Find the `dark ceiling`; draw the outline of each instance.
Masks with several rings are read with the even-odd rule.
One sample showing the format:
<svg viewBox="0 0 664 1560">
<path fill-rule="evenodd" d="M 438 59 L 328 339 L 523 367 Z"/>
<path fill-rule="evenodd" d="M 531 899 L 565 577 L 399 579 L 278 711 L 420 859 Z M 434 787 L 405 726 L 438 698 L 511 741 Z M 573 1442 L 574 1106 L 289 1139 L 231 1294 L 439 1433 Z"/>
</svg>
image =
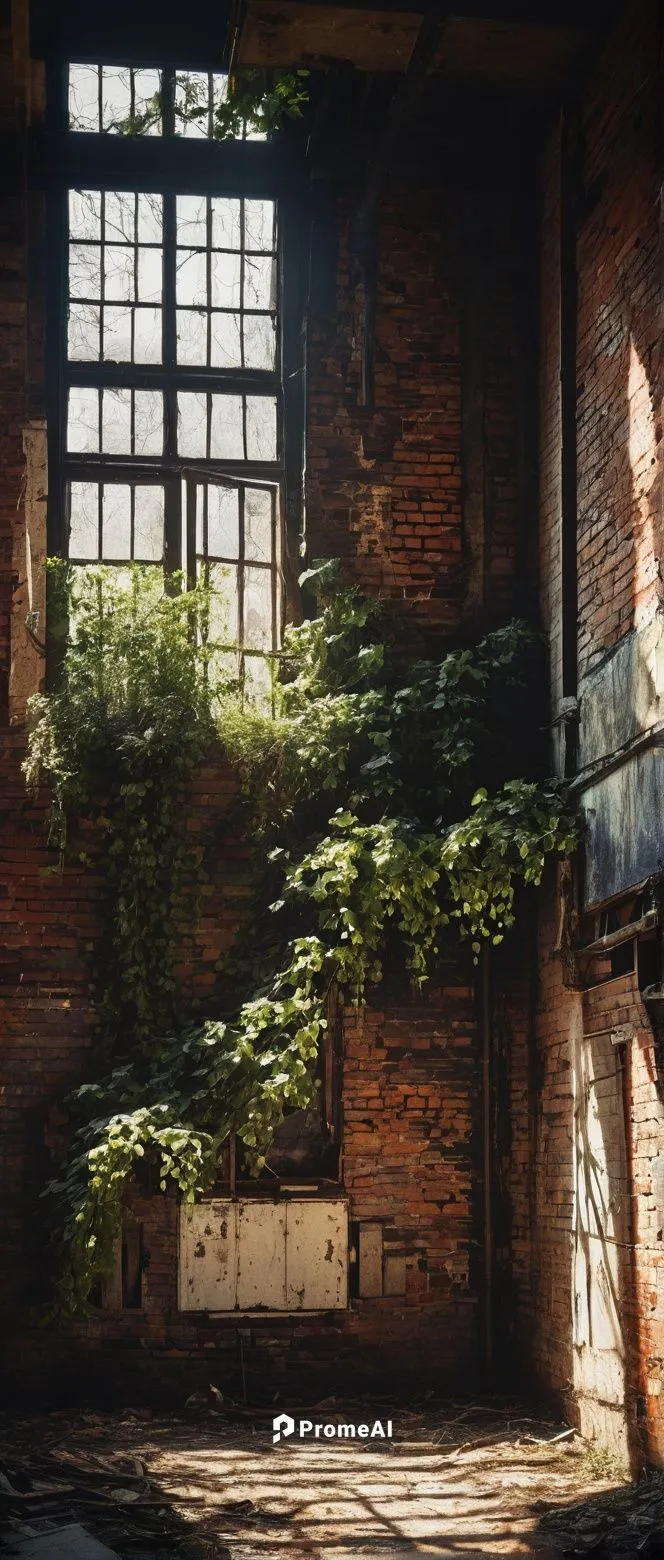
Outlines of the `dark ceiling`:
<svg viewBox="0 0 664 1560">
<path fill-rule="evenodd" d="M 93 0 L 31 0 L 32 46 L 35 57 L 72 57 L 121 61 L 127 58 L 178 63 L 191 68 L 219 64 L 223 57 L 230 6 L 227 0 L 114 0 L 103 5 Z M 545 25 L 555 24 L 600 29 L 609 22 L 620 0 L 459 0 L 450 10 L 455 16 L 488 18 Z M 367 5 L 359 0 L 361 8 L 421 13 L 425 8 L 421 0 L 379 0 Z M 358 0 L 337 0 L 340 4 L 358 6 Z"/>
</svg>

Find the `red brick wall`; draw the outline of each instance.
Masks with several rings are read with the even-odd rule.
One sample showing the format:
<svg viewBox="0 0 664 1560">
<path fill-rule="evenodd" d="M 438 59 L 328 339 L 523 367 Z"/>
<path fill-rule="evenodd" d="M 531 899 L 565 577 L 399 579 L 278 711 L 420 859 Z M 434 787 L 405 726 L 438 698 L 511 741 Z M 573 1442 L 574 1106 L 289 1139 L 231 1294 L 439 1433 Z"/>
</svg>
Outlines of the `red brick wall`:
<svg viewBox="0 0 664 1560">
<path fill-rule="evenodd" d="M 654 616 L 660 597 L 662 441 L 661 411 L 662 379 L 661 308 L 662 264 L 659 206 L 661 174 L 661 46 L 657 5 L 651 0 L 634 0 L 600 61 L 585 100 L 582 122 L 582 178 L 585 209 L 578 232 L 578 403 L 579 653 L 581 672 L 633 627 L 642 626 Z"/>
<path fill-rule="evenodd" d="M 581 676 L 629 631 L 650 622 L 658 606 L 661 509 L 661 258 L 658 235 L 661 88 L 658 7 L 646 0 L 628 6 L 594 68 L 581 107 L 581 192 L 578 211 L 578 331 L 577 394 L 579 657 Z M 534 1320 L 533 1361 L 541 1382 L 561 1397 L 572 1415 L 596 1413 L 600 1432 L 612 1437 L 613 1409 L 598 1387 L 594 1404 L 582 1402 L 575 1273 L 580 1238 L 578 1224 L 579 1161 L 575 1144 L 579 1118 L 579 1069 L 595 1031 L 627 1020 L 635 1037 L 627 1047 L 623 1088 L 616 1089 L 611 1109 L 625 1134 L 632 1235 L 620 1242 L 619 1285 L 625 1362 L 627 1443 L 630 1456 L 664 1460 L 664 1437 L 658 1422 L 660 1359 L 664 1344 L 659 1328 L 659 1242 L 650 1163 L 657 1163 L 662 1144 L 657 1062 L 646 1017 L 633 977 L 613 981 L 583 996 L 564 987 L 559 953 L 560 905 L 553 872 L 540 896 L 537 1022 L 537 1101 L 532 1276 Z M 551 643 L 551 684 L 554 704 L 561 691 L 561 632 L 558 285 L 558 135 L 553 133 L 543 164 L 541 420 L 540 453 L 540 600 Z M 619 1193 L 624 1195 L 616 1141 L 608 1131 L 605 1150 Z"/>
<path fill-rule="evenodd" d="M 465 273 L 461 213 L 468 186 L 462 159 L 470 111 L 442 156 L 429 146 L 421 175 L 389 179 L 381 206 L 375 409 L 358 406 L 358 299 L 348 265 L 343 214 L 335 317 L 313 319 L 310 332 L 307 497 L 311 555 L 343 555 L 365 587 L 417 601 L 423 625 L 449 634 L 467 631 L 468 555 L 462 524 L 460 312 Z M 464 956 L 425 1004 L 347 1016 L 343 1102 L 345 1116 L 344 1173 L 353 1219 L 381 1222 L 386 1253 L 406 1258 L 406 1294 L 354 1302 L 347 1313 L 326 1318 L 252 1318 L 244 1344 L 249 1378 L 258 1385 L 269 1376 L 348 1379 L 407 1375 L 470 1380 L 480 1361 L 477 1317 L 481 1245 L 478 1228 L 479 1072 L 472 992 Z M 57 1108 L 66 1090 L 89 1070 L 93 1031 L 91 989 L 102 924 L 103 887 L 96 874 L 70 863 L 61 876 L 44 839 L 44 809 L 25 797 L 20 772 L 22 734 L 18 729 L 3 741 L 0 875 L 8 960 L 0 977 L 3 1031 L 0 1066 L 8 1184 L 3 1190 L 2 1273 L 13 1317 L 12 1372 L 26 1386 L 59 1371 L 62 1390 L 72 1383 L 72 1353 L 86 1350 L 85 1391 L 104 1374 L 139 1394 L 141 1372 L 178 1392 L 217 1378 L 239 1388 L 238 1322 L 185 1317 L 176 1310 L 176 1213 L 172 1200 L 160 1198 L 137 1204 L 150 1257 L 144 1311 L 103 1318 L 56 1334 L 26 1328 L 25 1320 L 43 1265 L 34 1206 L 62 1125 Z M 478 156 L 473 165 L 476 200 L 485 213 L 486 321 L 481 347 L 485 373 L 483 444 L 488 520 L 485 541 L 485 616 L 498 620 L 514 608 L 523 473 L 521 469 L 523 364 L 521 305 L 525 267 L 518 140 L 510 137 L 488 168 Z M 243 866 L 226 819 L 232 788 L 228 775 L 211 770 L 199 776 L 189 801 L 192 830 L 205 846 L 210 888 L 198 929 L 183 947 L 182 981 L 207 1009 L 214 1003 L 215 963 L 241 918 Z M 0 440 L 8 440 L 0 494 L 0 519 L 20 526 L 21 437 L 28 367 L 18 348 L 26 326 L 24 279 L 19 323 L 7 328 L 12 365 L 0 403 Z M 521 1200 L 516 1243 L 522 1268 L 527 1237 Z M 13 231 L 13 266 L 20 277 L 26 256 Z M 512 1103 L 522 1105 L 523 1073 L 515 1074 Z M 0 305 L 15 302 L 12 271 Z M 519 1137 L 519 1186 L 525 1146 Z"/>
<path fill-rule="evenodd" d="M 10 614 L 12 594 L 13 527 L 21 523 L 21 483 L 23 472 L 22 431 L 28 411 L 28 319 L 27 294 L 26 196 L 24 184 L 25 130 L 25 86 L 15 52 L 20 40 L 12 37 L 12 8 L 8 0 L 4 0 L 0 8 L 0 141 L 3 151 L 3 196 L 0 208 L 0 266 L 2 277 L 0 304 L 0 468 L 3 472 L 0 487 L 0 723 L 6 720 L 8 703 Z"/>
<path fill-rule="evenodd" d="M 85 1352 L 85 1393 L 127 1392 L 132 1400 L 181 1394 L 185 1359 L 187 1393 L 213 1382 L 232 1395 L 242 1391 L 241 1349 L 249 1392 L 271 1397 L 277 1384 L 285 1394 L 315 1393 L 331 1383 L 337 1388 L 443 1381 L 469 1385 L 478 1373 L 476 1272 L 468 1271 L 476 1233 L 474 1157 L 478 1085 L 474 1011 L 470 989 L 449 985 L 425 1006 L 348 1014 L 344 1067 L 344 1183 L 349 1196 L 349 1217 L 381 1225 L 385 1253 L 406 1259 L 405 1294 L 353 1300 L 348 1311 L 296 1318 L 274 1314 L 209 1319 L 205 1314 L 185 1315 L 177 1310 L 177 1208 L 173 1197 L 134 1197 L 131 1208 L 142 1225 L 147 1262 L 141 1311 L 118 1313 L 53 1331 L 21 1327 L 14 1335 L 9 1390 L 20 1376 L 24 1391 L 34 1390 L 40 1380 L 53 1395 L 77 1393 L 69 1378 L 72 1350 Z M 55 1099 L 73 1059 L 69 1050 L 49 1079 Z M 17 1227 L 13 1261 L 24 1266 L 26 1229 Z M 24 1172 L 25 1146 L 18 1144 L 18 1192 Z M 41 1115 L 45 1079 L 31 1095 Z M 36 1188 L 27 1187 L 26 1216 Z"/>
<path fill-rule="evenodd" d="M 384 180 L 377 218 L 379 254 L 375 341 L 375 394 L 371 408 L 360 405 L 364 329 L 362 276 L 353 247 L 355 203 L 340 199 L 337 212 L 339 254 L 335 298 L 312 314 L 308 335 L 307 536 L 310 556 L 340 556 L 365 589 L 415 603 L 416 616 L 429 632 L 454 636 L 468 627 L 470 541 L 464 534 L 461 467 L 463 398 L 462 317 L 474 262 L 465 208 L 480 210 L 478 246 L 482 249 L 480 373 L 484 380 L 482 425 L 485 531 L 484 612 L 501 621 L 515 610 L 521 508 L 526 500 L 522 454 L 524 376 L 530 343 L 524 334 L 523 302 L 531 283 L 522 201 L 529 174 L 522 123 L 515 132 L 506 103 L 470 107 L 456 96 L 448 118 L 437 97 L 433 118 L 419 125 L 419 138 L 402 143 L 399 160 Z"/>
</svg>

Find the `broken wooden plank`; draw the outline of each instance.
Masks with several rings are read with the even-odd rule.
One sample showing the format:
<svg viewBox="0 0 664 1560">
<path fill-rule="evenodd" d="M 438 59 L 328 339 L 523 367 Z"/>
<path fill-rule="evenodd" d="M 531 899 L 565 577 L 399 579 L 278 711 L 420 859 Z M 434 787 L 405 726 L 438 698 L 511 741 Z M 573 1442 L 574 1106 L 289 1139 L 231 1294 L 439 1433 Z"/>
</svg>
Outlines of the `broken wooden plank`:
<svg viewBox="0 0 664 1560">
<path fill-rule="evenodd" d="M 304 4 L 296 0 L 249 0 L 239 42 L 235 64 L 239 67 L 281 67 L 325 65 L 333 61 L 347 61 L 360 70 L 383 72 L 400 72 L 407 68 L 422 19 L 417 13 L 341 8 L 337 6 Z"/>
</svg>

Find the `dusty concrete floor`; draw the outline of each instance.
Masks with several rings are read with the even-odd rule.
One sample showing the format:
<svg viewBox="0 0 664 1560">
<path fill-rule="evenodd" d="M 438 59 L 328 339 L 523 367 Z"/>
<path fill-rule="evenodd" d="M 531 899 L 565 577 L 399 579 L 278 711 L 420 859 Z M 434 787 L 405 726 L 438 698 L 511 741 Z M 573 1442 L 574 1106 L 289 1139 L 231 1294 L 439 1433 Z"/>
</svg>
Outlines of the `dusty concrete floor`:
<svg viewBox="0 0 664 1560">
<path fill-rule="evenodd" d="M 632 1499 L 621 1471 L 593 1455 L 579 1438 L 556 1439 L 564 1428 L 519 1405 L 424 1402 L 393 1408 L 394 1442 L 272 1443 L 271 1416 L 264 1410 L 243 1410 L 210 1399 L 168 1417 L 133 1409 L 115 1415 L 93 1413 L 0 1421 L 0 1466 L 11 1480 L 28 1486 L 21 1502 L 5 1507 L 5 1538 L 20 1522 L 38 1533 L 50 1523 L 78 1521 L 127 1560 L 165 1560 L 166 1555 L 211 1560 L 363 1560 L 410 1560 L 424 1555 L 470 1560 L 477 1556 L 548 1557 L 587 1552 L 615 1518 L 610 1515 L 612 1501 Z M 388 1417 L 385 1405 L 332 1405 L 315 1413 L 316 1419 Z"/>
</svg>

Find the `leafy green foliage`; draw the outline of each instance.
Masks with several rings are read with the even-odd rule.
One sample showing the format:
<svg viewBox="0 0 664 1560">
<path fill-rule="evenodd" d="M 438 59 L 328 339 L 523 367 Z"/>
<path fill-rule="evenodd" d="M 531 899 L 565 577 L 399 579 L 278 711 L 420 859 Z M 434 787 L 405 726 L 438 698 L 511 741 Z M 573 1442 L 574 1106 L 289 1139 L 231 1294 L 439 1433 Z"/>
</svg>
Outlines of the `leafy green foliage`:
<svg viewBox="0 0 664 1560">
<path fill-rule="evenodd" d="M 79 1126 L 62 1176 L 52 1184 L 63 1263 L 61 1293 L 68 1306 L 83 1304 L 95 1276 L 104 1271 L 129 1179 L 146 1160 L 188 1200 L 214 1183 L 221 1145 L 234 1131 L 251 1171 L 258 1174 L 284 1107 L 305 1107 L 313 1097 L 329 990 L 334 981 L 347 1001 L 361 1002 L 382 977 L 386 957 L 419 987 L 454 926 L 470 941 L 476 958 L 484 942 L 498 943 L 514 921 L 516 885 L 539 881 L 547 854 L 572 850 L 576 841 L 575 815 L 559 783 L 511 778 L 520 746 L 519 727 L 532 699 L 537 640 L 523 625 L 511 624 L 471 647 L 412 662 L 404 653 L 405 619 L 342 585 L 331 564 L 314 567 L 304 581 L 319 594 L 319 614 L 286 634 L 276 718 L 243 706 L 231 688 L 215 689 L 196 626 L 200 597 L 155 600 L 137 575 L 128 588 L 114 585 L 109 622 L 104 585 L 86 583 L 59 695 L 38 703 L 27 768 L 32 782 L 45 773 L 55 788 L 55 819 L 110 787 L 117 804 L 97 815 L 119 875 L 111 880 L 115 932 L 105 1001 L 115 1023 L 116 1059 L 108 1075 L 79 1089 L 71 1102 Z M 233 968 L 226 1013 L 202 1023 L 169 1022 L 148 944 L 155 938 L 162 983 L 174 998 L 172 906 L 182 886 L 170 833 L 190 765 L 213 739 L 243 777 L 247 831 L 262 857 L 262 885 L 253 920 L 253 949 Z"/>
<path fill-rule="evenodd" d="M 226 94 L 213 104 L 212 137 L 218 140 L 238 139 L 254 135 L 266 136 L 281 131 L 289 120 L 300 120 L 309 99 L 308 70 L 275 73 L 253 70 L 245 70 L 228 78 Z M 207 80 L 181 72 L 178 78 L 179 90 L 174 112 L 176 125 L 207 123 L 209 113 Z M 161 121 L 164 107 L 162 92 L 157 92 L 140 108 L 127 117 L 113 121 L 113 127 L 118 133 L 133 136 L 146 134 Z"/>
<path fill-rule="evenodd" d="M 56 596 L 69 591 L 71 630 L 59 692 L 30 700 L 31 729 L 25 771 L 29 786 L 36 789 L 42 776 L 48 779 L 52 793 L 51 837 L 64 850 L 68 818 L 81 810 L 91 811 L 104 841 L 103 865 L 111 892 L 110 959 L 100 998 L 100 1013 L 106 1033 L 115 1047 L 154 1030 L 155 1022 L 168 1023 L 176 1014 L 176 989 L 172 974 L 176 941 L 180 889 L 195 865 L 182 828 L 181 786 L 213 739 L 215 684 L 209 673 L 210 652 L 203 649 L 195 627 L 207 613 L 206 591 L 165 596 L 160 571 L 135 567 L 129 572 L 97 567 L 74 571 L 56 562 Z"/>
<path fill-rule="evenodd" d="M 268 135 L 281 130 L 287 121 L 300 119 L 309 100 L 308 71 L 302 70 L 280 73 L 269 80 L 261 71 L 253 70 L 229 77 L 227 98 L 214 108 L 214 135 L 216 139 L 240 138 L 244 132 Z"/>
</svg>

